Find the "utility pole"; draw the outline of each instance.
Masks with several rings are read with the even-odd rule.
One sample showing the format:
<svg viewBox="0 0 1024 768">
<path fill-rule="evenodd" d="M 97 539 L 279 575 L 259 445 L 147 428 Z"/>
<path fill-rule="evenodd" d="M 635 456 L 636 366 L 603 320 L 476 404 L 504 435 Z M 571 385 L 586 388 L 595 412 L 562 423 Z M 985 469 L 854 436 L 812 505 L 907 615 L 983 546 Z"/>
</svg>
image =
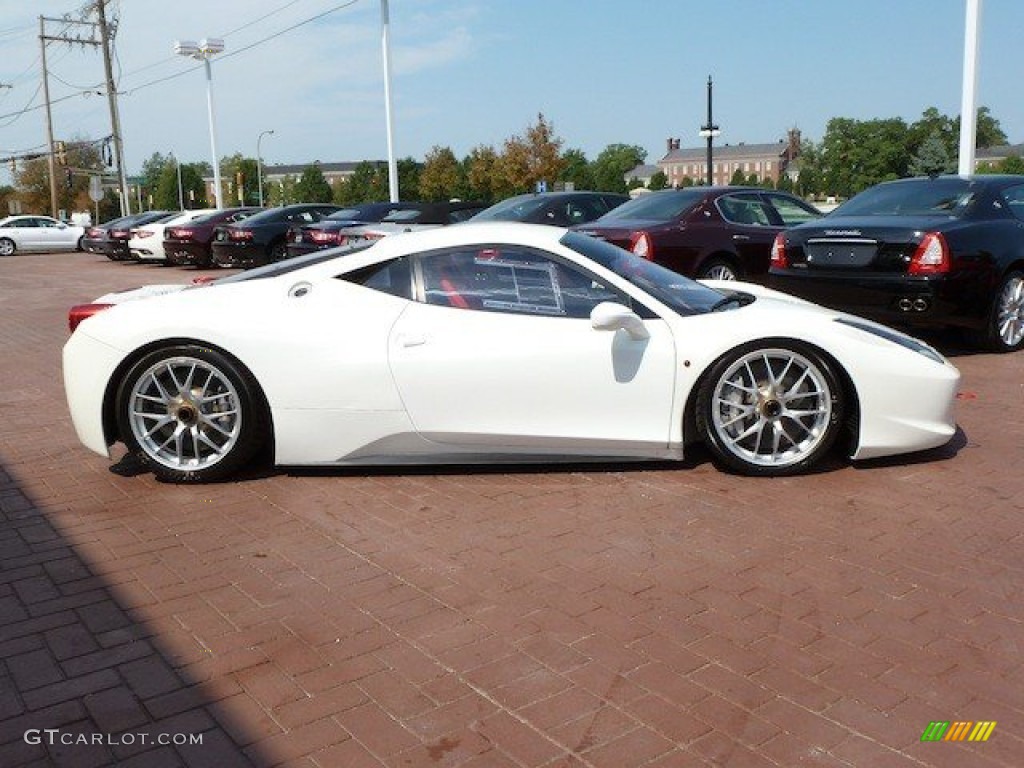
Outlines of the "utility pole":
<svg viewBox="0 0 1024 768">
<path fill-rule="evenodd" d="M 130 214 L 130 204 L 124 162 L 122 138 L 118 113 L 116 88 L 114 83 L 110 49 L 111 38 L 105 12 L 105 7 L 107 0 L 96 0 L 96 4 L 105 72 L 114 148 L 114 157 L 119 181 L 122 215 Z"/>
<path fill-rule="evenodd" d="M 44 99 L 46 104 L 47 142 L 48 150 L 48 166 L 51 208 L 50 215 L 56 219 L 58 211 L 54 142 L 52 115 L 48 83 L 48 76 L 46 52 L 47 37 L 45 33 L 45 17 L 39 16 L 40 32 L 39 37 L 40 41 Z"/>
<path fill-rule="evenodd" d="M 707 85 L 707 122 L 700 130 L 699 135 L 706 138 L 707 144 L 706 154 L 707 172 L 707 186 L 713 186 L 713 150 L 712 146 L 714 137 L 720 135 L 719 126 L 713 123 L 712 114 L 712 79 L 709 74 Z"/>
</svg>

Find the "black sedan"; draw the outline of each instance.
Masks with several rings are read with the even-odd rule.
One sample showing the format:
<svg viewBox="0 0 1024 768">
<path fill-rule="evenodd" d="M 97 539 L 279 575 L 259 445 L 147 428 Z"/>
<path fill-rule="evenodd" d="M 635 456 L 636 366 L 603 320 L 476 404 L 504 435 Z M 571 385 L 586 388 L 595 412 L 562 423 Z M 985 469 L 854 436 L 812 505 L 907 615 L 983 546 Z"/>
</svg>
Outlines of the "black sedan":
<svg viewBox="0 0 1024 768">
<path fill-rule="evenodd" d="M 294 204 L 262 211 L 240 222 L 216 227 L 212 244 L 212 257 L 214 265 L 245 267 L 262 265 L 280 260 L 287 256 L 286 237 L 289 227 L 298 224 L 316 222 L 339 210 L 341 206 L 326 204 Z"/>
<path fill-rule="evenodd" d="M 515 221 L 568 227 L 589 222 L 602 216 L 630 199 L 628 195 L 612 193 L 580 191 L 569 191 L 518 195 L 495 204 L 474 217 L 474 221 Z"/>
<path fill-rule="evenodd" d="M 579 231 L 598 237 L 679 273 L 692 277 L 732 280 L 741 279 L 763 282 L 768 271 L 772 244 L 776 235 L 786 227 L 821 217 L 821 212 L 792 195 L 758 188 L 730 187 L 694 187 L 659 191 L 644 195 L 621 205 L 593 222 L 578 227 Z"/>
<path fill-rule="evenodd" d="M 917 178 L 882 183 L 855 196 L 822 221 L 800 225 L 779 236 L 774 245 L 768 286 L 820 303 L 894 325 L 937 328 L 956 327 L 970 330 L 979 345 L 999 351 L 1013 351 L 1024 345 L 1024 176 L 984 176 Z"/>
<path fill-rule="evenodd" d="M 287 251 L 289 256 L 295 256 L 336 246 L 344 243 L 345 230 L 352 227 L 379 222 L 395 211 L 409 211 L 422 210 L 425 204 L 416 202 L 373 202 L 343 208 L 317 222 L 309 224 L 297 224 L 290 227 L 287 233 Z"/>
<path fill-rule="evenodd" d="M 176 214 L 169 211 L 149 211 L 117 218 L 96 226 L 88 227 L 82 240 L 82 249 L 91 253 L 102 254 L 115 261 L 130 260 L 132 255 L 128 244 L 132 228 L 160 221 Z"/>
<path fill-rule="evenodd" d="M 257 207 L 235 207 L 216 211 L 183 224 L 167 227 L 164 231 L 163 247 L 169 264 L 180 266 L 191 265 L 201 268 L 212 266 L 212 253 L 211 242 L 217 225 L 237 223 L 263 210 Z"/>
</svg>

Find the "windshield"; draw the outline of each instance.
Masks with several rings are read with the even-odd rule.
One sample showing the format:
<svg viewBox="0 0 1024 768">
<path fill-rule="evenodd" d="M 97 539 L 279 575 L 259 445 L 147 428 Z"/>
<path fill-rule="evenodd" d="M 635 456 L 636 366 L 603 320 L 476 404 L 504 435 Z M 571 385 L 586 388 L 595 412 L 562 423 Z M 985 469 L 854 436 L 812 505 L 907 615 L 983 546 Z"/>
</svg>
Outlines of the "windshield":
<svg viewBox="0 0 1024 768">
<path fill-rule="evenodd" d="M 961 215 L 976 197 L 971 181 L 957 178 L 918 180 L 878 185 L 860 193 L 834 211 L 831 217 L 846 216 L 937 215 L 957 217 Z"/>
<path fill-rule="evenodd" d="M 519 221 L 525 219 L 538 209 L 543 206 L 545 202 L 543 198 L 532 196 L 517 196 L 496 204 L 477 214 L 474 218 L 478 221 L 484 220 L 503 221 Z"/>
<path fill-rule="evenodd" d="M 709 312 L 723 299 L 723 294 L 672 271 L 637 256 L 605 241 L 578 232 L 569 232 L 560 240 L 562 244 L 596 262 L 643 290 L 681 315 L 687 316 Z"/>
<path fill-rule="evenodd" d="M 603 216 L 602 219 L 615 220 L 644 220 L 669 221 L 677 218 L 682 214 L 699 203 L 707 193 L 700 188 L 678 190 L 669 190 L 648 194 L 622 204 Z"/>
</svg>

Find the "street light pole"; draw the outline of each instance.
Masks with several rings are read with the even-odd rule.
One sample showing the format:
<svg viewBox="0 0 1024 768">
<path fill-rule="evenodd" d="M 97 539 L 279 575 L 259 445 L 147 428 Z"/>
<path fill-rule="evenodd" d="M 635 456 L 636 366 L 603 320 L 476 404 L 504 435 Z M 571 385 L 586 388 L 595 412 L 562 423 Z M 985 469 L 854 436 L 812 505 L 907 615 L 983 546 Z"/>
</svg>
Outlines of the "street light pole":
<svg viewBox="0 0 1024 768">
<path fill-rule="evenodd" d="M 389 196 L 391 202 L 399 202 L 399 190 L 397 170 L 397 164 L 394 153 L 393 128 L 391 89 L 391 62 L 389 38 L 389 17 L 388 0 L 381 0 L 382 48 L 383 56 L 386 130 L 389 177 Z"/>
<path fill-rule="evenodd" d="M 260 207 L 263 207 L 264 203 L 263 181 L 262 170 L 262 158 L 260 146 L 262 139 L 265 135 L 274 135 L 274 130 L 265 130 L 259 134 L 257 142 L 257 163 L 258 185 L 258 202 Z"/>
<path fill-rule="evenodd" d="M 213 102 L 212 77 L 210 57 L 225 50 L 223 40 L 212 38 L 206 38 L 196 43 L 189 41 L 176 41 L 174 45 L 174 53 L 202 61 L 205 69 L 207 84 L 207 99 L 209 127 L 214 177 L 214 208 L 223 209 L 223 196 L 219 160 L 216 145 L 216 133 Z"/>
<path fill-rule="evenodd" d="M 719 127 L 713 123 L 712 114 L 712 79 L 709 74 L 707 85 L 707 122 L 700 130 L 699 135 L 706 138 L 707 144 L 706 156 L 707 170 L 706 178 L 708 187 L 713 185 L 713 151 L 712 146 L 714 137 L 720 135 Z"/>
<path fill-rule="evenodd" d="M 983 0 L 967 0 L 966 8 L 964 56 L 962 83 L 961 121 L 959 142 L 958 171 L 959 176 L 968 176 L 974 172 L 977 135 L 977 105 L 978 65 L 980 42 L 980 19 Z"/>
</svg>

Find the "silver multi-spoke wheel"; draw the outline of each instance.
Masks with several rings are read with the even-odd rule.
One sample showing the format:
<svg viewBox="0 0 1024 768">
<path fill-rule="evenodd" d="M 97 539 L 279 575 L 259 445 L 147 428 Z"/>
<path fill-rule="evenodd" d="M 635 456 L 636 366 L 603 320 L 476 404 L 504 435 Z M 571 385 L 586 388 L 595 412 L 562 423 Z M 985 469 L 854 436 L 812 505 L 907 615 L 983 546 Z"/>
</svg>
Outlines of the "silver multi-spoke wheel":
<svg viewBox="0 0 1024 768">
<path fill-rule="evenodd" d="M 701 278 L 732 281 L 738 279 L 735 269 L 730 265 L 721 261 L 715 261 L 707 266 L 702 272 Z"/>
<path fill-rule="evenodd" d="M 207 360 L 189 356 L 173 356 L 158 361 L 147 368 L 135 379 L 127 398 L 127 420 L 136 443 L 146 458 L 172 470 L 194 472 L 210 468 L 229 455 L 239 439 L 243 424 L 242 406 L 238 390 L 227 374 Z"/>
<path fill-rule="evenodd" d="M 1002 344 L 1008 349 L 1017 348 L 1024 340 L 1024 276 L 1018 273 L 1013 273 L 1003 283 L 996 303 L 995 330 Z"/>
<path fill-rule="evenodd" d="M 722 459 L 741 470 L 757 474 L 779 474 L 808 466 L 818 459 L 834 442 L 842 410 L 840 387 L 827 365 L 809 352 L 798 351 L 800 345 L 746 348 L 724 359 L 714 368 L 702 394 L 700 419 L 709 444 Z"/>
</svg>

